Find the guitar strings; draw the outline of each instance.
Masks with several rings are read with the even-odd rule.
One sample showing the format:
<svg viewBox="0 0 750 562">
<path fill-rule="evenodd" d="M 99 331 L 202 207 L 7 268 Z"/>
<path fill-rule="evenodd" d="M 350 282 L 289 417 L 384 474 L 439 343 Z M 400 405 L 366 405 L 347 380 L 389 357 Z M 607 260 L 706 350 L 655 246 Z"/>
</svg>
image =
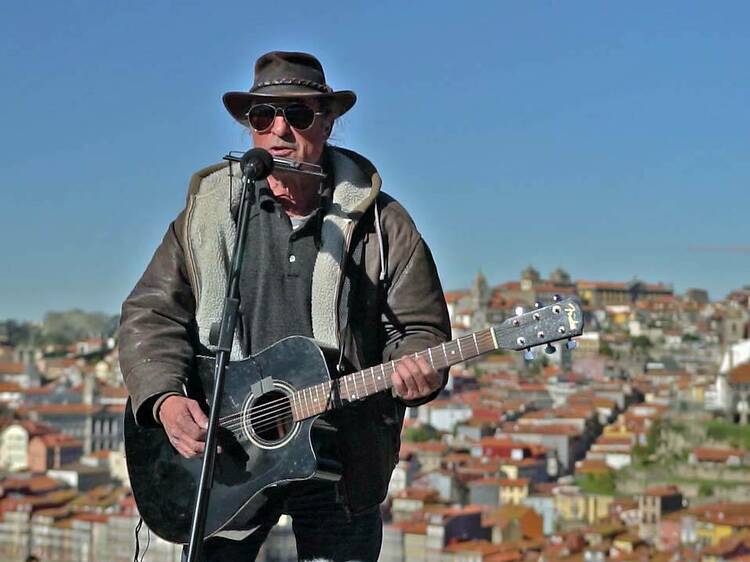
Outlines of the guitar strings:
<svg viewBox="0 0 750 562">
<path fill-rule="evenodd" d="M 273 417 L 282 412 L 289 409 L 288 404 L 298 395 L 308 389 L 303 389 L 294 393 L 290 396 L 286 396 L 269 402 L 252 410 L 251 409 L 250 417 L 260 413 L 267 414 Z M 219 419 L 220 423 L 227 424 L 223 427 L 230 427 L 230 422 L 240 421 L 239 425 L 231 424 L 231 427 L 241 427 L 244 423 L 244 419 L 249 415 L 245 412 L 240 412 Z M 492 338 L 490 334 L 485 333 L 479 336 L 477 342 L 481 339 L 483 343 L 488 343 Z M 362 384 L 366 393 L 368 390 L 367 382 L 364 378 L 364 371 L 369 369 L 365 369 L 354 374 L 362 373 Z M 341 386 L 340 381 L 344 379 L 335 379 L 327 382 L 332 382 L 330 390 L 332 390 L 335 383 Z M 356 393 L 359 389 L 360 383 L 356 382 L 356 378 L 352 378 L 352 383 L 355 388 Z M 425 350 L 414 354 L 415 357 L 429 353 Z M 390 368 L 395 370 L 395 361 L 390 361 Z M 454 342 L 460 342 L 460 340 L 466 338 L 459 338 Z M 497 332 L 503 332 L 506 330 L 497 330 Z M 264 416 L 257 418 L 261 420 Z M 460 343 L 458 343 L 459 349 L 460 352 Z M 369 370 L 373 370 L 372 366 Z M 321 385 L 325 386 L 325 382 Z"/>
<path fill-rule="evenodd" d="M 231 430 L 243 427 L 248 418 L 252 419 L 251 425 L 255 429 L 271 427 L 280 421 L 294 420 L 292 403 L 295 395 L 303 391 L 299 391 L 290 397 L 286 396 L 269 402 L 260 407 L 251 410 L 249 414 L 242 412 L 223 418 L 219 421 L 229 422 L 222 426 Z M 340 379 L 334 379 L 331 383 L 327 398 L 324 402 L 326 409 L 329 404 L 338 402 L 340 406 L 345 402 L 332 391 L 335 384 L 341 387 Z M 352 380 L 355 392 L 359 394 L 361 389 L 366 394 L 369 388 L 365 378 L 360 382 Z M 395 370 L 395 362 L 391 361 L 391 368 Z M 290 419 L 287 415 L 290 411 L 292 415 Z M 283 419 L 278 415 L 285 415 Z M 269 408 L 271 404 L 275 405 Z"/>
<path fill-rule="evenodd" d="M 280 422 L 294 421 L 294 416 L 288 417 L 288 413 L 293 411 L 292 401 L 300 392 L 326 385 L 324 383 L 293 393 L 291 397 L 287 396 L 273 400 L 256 408 L 252 408 L 249 415 L 245 412 L 240 412 L 220 419 L 221 426 L 233 431 L 245 425 L 245 420 L 249 417 L 254 418 L 253 429 L 258 429 L 270 427 Z M 358 372 L 353 375 L 361 373 L 362 379 L 361 384 L 353 376 L 351 381 L 355 389 L 355 393 L 359 393 L 360 385 L 367 394 L 369 385 L 364 377 L 364 371 L 371 370 L 373 375 L 373 367 Z M 485 333 L 476 338 L 475 342 L 489 343 L 492 338 L 490 334 Z M 327 381 L 331 383 L 329 393 L 337 383 L 339 386 L 342 379 Z M 428 355 L 428 350 L 413 354 L 417 358 L 421 355 Z M 326 400 L 326 404 L 335 401 L 335 395 L 329 394 L 330 400 Z M 389 367 L 395 371 L 395 362 L 391 361 Z M 460 348 L 460 340 L 465 338 L 454 340 Z M 496 330 L 500 333 L 505 330 Z M 279 417 L 284 414 L 283 418 Z"/>
<path fill-rule="evenodd" d="M 323 394 L 328 398 L 322 402 L 327 405 L 334 402 L 338 399 L 339 404 L 344 404 L 340 397 L 342 387 L 342 379 L 335 379 L 294 392 L 291 396 L 285 396 L 268 402 L 251 410 L 249 414 L 245 411 L 220 418 L 220 424 L 224 427 L 241 427 L 244 423 L 244 419 L 251 417 L 256 420 L 276 416 L 276 414 L 290 409 L 293 411 L 293 406 L 289 406 L 296 398 L 301 405 L 303 404 L 298 398 L 300 394 L 311 389 L 322 386 L 326 387 L 326 382 L 330 384 L 327 392 L 323 388 Z M 371 370 L 375 368 L 367 368 L 346 377 L 352 377 L 351 382 L 354 387 L 355 395 L 369 392 L 369 387 L 364 375 L 364 371 Z M 389 365 L 389 369 L 395 372 L 395 360 L 382 365 Z M 339 387 L 339 393 L 333 393 L 334 385 Z M 362 376 L 362 381 L 357 381 L 355 376 L 359 374 Z M 415 357 L 428 352 L 424 351 L 414 354 Z M 310 405 L 305 405 L 306 409 L 310 409 Z M 302 398 L 307 404 L 307 398 Z M 239 424 L 231 424 L 239 421 Z M 345 386 L 348 388 L 348 381 Z"/>
<path fill-rule="evenodd" d="M 291 398 L 286 396 L 268 403 L 256 410 L 264 413 L 253 420 L 256 422 L 252 424 L 253 430 L 257 431 L 267 429 L 281 423 L 294 422 L 293 403 L 294 397 L 305 391 L 317 387 L 313 386 L 294 393 Z M 244 424 L 247 417 L 243 412 L 222 418 L 227 421 L 233 420 L 233 423 L 228 423 L 224 427 L 230 430 L 236 436 L 235 430 L 241 429 Z M 366 394 L 369 389 L 363 372 L 368 369 L 364 369 L 353 375 L 362 374 L 362 383 Z M 351 381 L 355 388 L 355 392 L 359 391 L 359 384 L 353 376 Z M 481 338 L 483 343 L 488 342 L 489 334 L 483 334 L 478 337 Z M 331 383 L 330 391 L 338 381 L 339 387 L 341 379 L 336 379 L 331 381 L 326 381 Z M 336 395 L 328 394 L 331 400 L 327 400 L 326 403 L 335 402 Z M 427 350 L 414 354 L 416 358 L 421 354 L 427 354 Z M 395 363 L 391 360 L 390 367 L 395 370 Z M 286 401 L 285 405 L 278 407 L 274 405 Z M 460 338 L 454 341 L 458 342 L 460 352 Z M 371 375 L 375 372 L 370 367 Z M 245 438 L 241 433 L 239 439 Z M 507 330 L 496 330 L 499 332 L 504 332 Z M 476 345 L 480 339 L 475 339 Z M 316 386 L 326 386 L 324 383 Z M 340 399 L 339 403 L 344 403 Z M 237 418 L 241 419 L 234 421 Z"/>
<path fill-rule="evenodd" d="M 263 405 L 256 408 L 251 412 L 250 416 L 254 416 L 255 414 L 266 413 L 269 409 L 273 409 L 279 407 L 285 407 L 283 403 L 292 401 L 303 392 L 321 386 L 325 386 L 325 383 L 303 389 L 292 394 L 291 397 L 287 396 L 273 400 Z M 347 380 L 351 376 L 351 382 L 355 389 L 355 394 L 359 394 L 360 386 L 362 386 L 366 394 L 369 390 L 368 384 L 365 378 L 364 372 L 370 370 L 373 377 L 375 367 L 371 367 L 346 376 Z M 229 423 L 248 416 L 246 412 L 239 412 L 219 419 L 220 423 Z M 476 337 L 475 345 L 481 342 L 483 344 L 490 343 L 494 343 L 494 339 L 490 333 L 485 333 Z M 459 348 L 459 353 L 461 349 L 460 341 L 470 338 L 474 341 L 474 335 L 462 337 L 447 343 L 455 343 Z M 330 392 L 336 383 L 341 389 L 341 382 L 344 378 L 329 381 L 331 384 L 328 390 L 329 397 L 331 396 Z M 389 369 L 395 370 L 395 361 L 391 361 L 380 366 L 383 370 L 385 365 L 389 365 Z M 417 358 L 423 354 L 426 359 L 429 355 L 428 350 L 424 350 L 413 355 Z M 354 375 L 361 374 L 362 380 L 359 383 Z M 503 333 L 508 330 L 502 330 L 499 329 L 495 332 Z M 324 395 L 327 393 L 324 388 Z"/>
<path fill-rule="evenodd" d="M 251 415 L 259 412 L 268 413 L 273 416 L 277 413 L 283 411 L 279 408 L 289 408 L 280 404 L 289 403 L 294 400 L 296 396 L 308 389 L 302 389 L 301 391 L 297 391 L 292 394 L 291 397 L 287 396 L 271 401 L 257 408 L 254 412 L 251 409 Z M 476 333 L 457 339 L 447 343 L 455 343 L 458 347 L 463 360 L 463 355 L 461 351 L 461 340 L 472 338 L 478 351 L 478 342 L 487 343 L 492 340 L 493 345 L 495 339 L 490 331 L 486 331 L 477 337 Z M 248 415 L 244 412 L 240 412 L 219 419 L 220 424 L 223 423 L 227 424 L 236 420 L 241 420 Z M 361 374 L 365 392 L 369 391 L 364 377 L 364 371 L 369 370 L 371 371 L 371 375 L 374 374 L 374 367 L 370 367 L 352 375 Z M 517 330 L 519 326 L 514 327 L 500 328 L 495 330 L 495 333 L 504 334 L 514 330 Z M 429 356 L 430 354 L 428 349 L 414 354 L 415 358 L 425 354 Z M 331 382 L 331 390 L 336 383 L 340 386 L 340 381 L 344 379 L 336 379 L 326 382 Z M 358 388 L 356 378 L 351 375 L 344 378 L 351 377 L 352 382 L 357 392 Z M 395 361 L 390 361 L 390 368 L 395 370 Z M 444 354 L 445 352 L 445 344 L 442 344 Z M 386 364 L 382 364 L 381 368 L 382 370 Z M 315 388 L 321 385 L 317 385 L 309 388 Z M 473 357 L 483 354 L 479 353 Z M 561 340 L 566 338 L 557 338 Z M 556 340 L 547 340 L 551 342 Z M 432 360 L 430 356 L 430 361 L 432 364 Z"/>
<path fill-rule="evenodd" d="M 310 391 L 319 387 L 325 387 L 328 383 L 329 389 L 322 388 L 325 397 L 326 393 L 331 396 L 330 392 L 338 385 L 340 395 L 344 385 L 348 387 L 348 383 L 343 380 L 351 381 L 351 384 L 355 387 L 355 392 L 358 393 L 361 386 L 365 392 L 369 389 L 368 384 L 364 378 L 364 371 L 371 370 L 374 377 L 374 367 L 370 367 L 338 379 L 334 379 L 296 391 L 291 395 L 293 399 L 306 391 Z M 286 396 L 281 398 L 270 401 L 256 408 L 255 412 L 261 412 L 276 404 L 283 402 L 290 397 Z M 231 420 L 234 417 L 239 417 L 245 415 L 243 411 L 239 413 L 233 414 L 220 419 L 222 422 Z M 391 361 L 383 364 L 383 369 L 387 364 L 389 369 L 396 370 L 395 361 Z M 356 380 L 356 375 L 360 375 L 362 379 L 361 383 Z M 414 356 L 417 357 L 424 352 L 415 353 Z M 301 399 L 308 401 L 304 397 Z M 316 389 L 316 395 L 318 394 Z"/>
<path fill-rule="evenodd" d="M 235 428 L 235 430 L 231 430 L 231 432 L 237 440 L 239 442 L 245 441 L 249 441 L 251 439 L 244 432 L 240 431 L 236 431 L 236 429 L 242 429 L 240 428 Z M 285 423 L 290 422 L 294 422 L 293 416 L 287 416 L 283 418 L 279 418 L 278 422 Z M 254 427 L 254 429 L 257 434 L 257 430 L 261 429 L 265 430 L 277 424 L 273 424 L 264 424 L 263 427 Z"/>
<path fill-rule="evenodd" d="M 251 408 L 250 416 L 244 413 L 240 413 L 226 418 L 234 418 L 232 423 L 223 426 L 233 432 L 238 429 L 242 429 L 247 419 L 252 418 L 250 425 L 255 432 L 271 428 L 280 423 L 294 422 L 293 409 L 292 402 L 293 398 L 288 397 L 284 397 L 265 404 L 254 412 Z M 336 394 L 329 394 L 330 400 L 326 400 L 326 404 L 336 401 Z M 285 404 L 279 407 L 269 407 L 269 404 L 277 404 L 285 401 Z M 367 383 L 364 377 L 361 385 L 367 392 Z M 359 384 L 354 379 L 355 392 L 359 392 Z M 331 381 L 331 386 L 342 379 L 338 379 L 335 381 Z M 258 411 L 262 411 L 262 415 L 254 416 Z M 393 367 L 394 362 L 392 360 L 391 365 Z M 237 416 L 242 419 L 236 420 Z M 339 399 L 339 403 L 344 402 Z"/>
<path fill-rule="evenodd" d="M 254 431 L 264 430 L 281 423 L 295 422 L 293 401 L 302 393 L 315 388 L 317 397 L 317 388 L 330 383 L 328 390 L 328 398 L 325 402 L 327 410 L 329 403 L 335 403 L 338 396 L 330 393 L 336 385 L 341 389 L 341 379 L 335 379 L 297 391 L 289 395 L 268 402 L 256 408 L 251 408 L 249 416 L 245 411 L 224 417 L 219 419 L 220 425 L 231 432 L 241 440 L 247 439 L 241 432 L 238 436 L 235 431 L 243 427 L 248 417 L 252 417 L 255 423 L 251 424 Z M 355 397 L 359 392 L 359 385 L 362 384 L 365 395 L 369 390 L 364 373 L 368 369 L 374 377 L 374 366 L 347 376 L 346 380 L 350 377 L 355 390 Z M 461 340 L 471 337 L 479 352 L 478 342 L 494 344 L 495 339 L 489 331 L 477 337 L 476 333 L 466 337 L 453 340 L 458 347 L 462 360 Z M 425 354 L 434 365 L 429 349 L 414 354 L 415 359 Z M 517 326 L 513 328 L 498 329 L 494 332 L 502 334 L 517 330 Z M 395 371 L 395 362 L 391 360 L 389 368 Z M 362 379 L 361 383 L 357 382 L 355 375 L 361 374 Z M 380 365 L 384 375 L 385 364 Z M 347 393 L 351 394 L 348 390 L 348 382 L 344 381 L 347 387 Z M 343 404 L 343 400 L 338 398 L 339 404 Z M 443 353 L 445 353 L 445 348 L 443 344 Z M 484 353 L 478 353 L 475 357 Z"/>
<path fill-rule="evenodd" d="M 287 409 L 285 416 L 273 418 L 260 423 L 253 423 L 249 424 L 254 432 L 262 431 L 273 427 L 280 423 L 294 422 L 294 420 L 291 409 Z M 243 429 L 244 423 L 236 424 L 232 428 L 227 427 L 224 429 L 228 429 L 232 432 Z"/>
<path fill-rule="evenodd" d="M 360 393 L 360 386 L 362 386 L 365 393 L 367 393 L 369 389 L 368 384 L 365 378 L 364 372 L 370 370 L 373 377 L 375 372 L 375 367 L 370 367 L 357 372 L 342 378 L 329 381 L 331 384 L 328 390 L 329 397 L 334 385 L 338 385 L 340 390 L 342 386 L 341 382 L 346 378 L 348 381 L 351 376 L 351 382 L 354 387 L 355 395 Z M 251 413 L 251 415 L 266 411 L 277 406 L 287 401 L 292 400 L 301 393 L 312 388 L 316 388 L 320 386 L 325 386 L 325 382 L 321 384 L 306 388 L 292 394 L 292 398 L 285 396 L 275 400 L 270 401 L 262 406 L 260 406 Z M 227 416 L 218 420 L 222 423 L 226 423 L 247 416 L 247 412 L 238 412 L 238 413 Z M 482 334 L 477 338 L 477 342 L 488 343 L 492 340 L 491 335 L 487 334 Z M 385 364 L 389 366 L 388 367 L 392 372 L 396 370 L 395 361 L 389 361 L 391 362 L 380 365 L 384 375 Z M 415 358 L 419 358 L 421 355 L 428 359 L 429 355 L 428 350 L 424 350 L 413 354 Z M 362 382 L 358 382 L 355 377 L 359 374 L 362 378 Z M 459 338 L 459 339 L 453 341 L 456 342 L 464 338 Z M 347 386 L 348 389 L 348 383 L 344 381 Z M 324 390 L 324 396 L 326 393 L 325 388 Z M 303 400 L 307 401 L 303 396 Z M 459 346 L 460 351 L 460 343 Z"/>
<path fill-rule="evenodd" d="M 343 378 L 339 379 L 335 379 L 297 391 L 288 396 L 269 401 L 261 406 L 251 408 L 252 412 L 251 415 L 259 413 L 264 413 L 282 403 L 292 401 L 304 391 L 308 391 L 313 388 L 324 387 L 329 383 L 328 393 L 322 388 L 324 396 L 332 397 L 336 394 L 331 394 L 334 386 L 338 386 L 341 391 L 342 386 L 341 382 Z M 247 416 L 247 412 L 239 412 L 219 419 L 220 423 L 230 422 L 234 419 Z M 355 388 L 355 392 L 359 393 L 360 387 L 366 392 L 368 391 L 368 383 L 364 380 L 358 383 L 355 378 L 350 381 Z M 347 376 L 347 378 L 358 374 L 370 369 L 369 368 Z M 390 361 L 390 368 L 395 370 L 395 361 Z M 304 397 L 303 400 L 308 401 Z"/>
</svg>

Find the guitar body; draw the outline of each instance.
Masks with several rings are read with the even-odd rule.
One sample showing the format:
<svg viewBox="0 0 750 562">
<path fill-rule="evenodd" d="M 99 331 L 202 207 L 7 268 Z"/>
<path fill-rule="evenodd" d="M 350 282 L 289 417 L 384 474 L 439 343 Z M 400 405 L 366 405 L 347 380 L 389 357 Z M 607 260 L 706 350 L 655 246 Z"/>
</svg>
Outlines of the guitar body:
<svg viewBox="0 0 750 562">
<path fill-rule="evenodd" d="M 254 356 L 228 365 L 219 415 L 222 421 L 217 440 L 224 451 L 217 455 L 206 520 L 205 537 L 209 537 L 226 527 L 241 510 L 243 521 L 251 518 L 266 501 L 264 490 L 277 484 L 315 478 L 335 480 L 341 477 L 338 463 L 323 456 L 323 450 L 331 445 L 331 428 L 313 417 L 295 423 L 290 417 L 268 422 L 268 414 L 289 406 L 287 398 L 296 390 L 329 381 L 330 377 L 325 359 L 319 347 L 309 338 L 294 336 L 280 341 Z M 131 486 L 141 516 L 150 529 L 165 540 L 176 543 L 188 543 L 203 458 L 184 459 L 172 446 L 163 428 L 136 426 L 131 405 L 128 400 L 124 423 L 125 450 Z M 197 357 L 196 376 L 190 382 L 189 395 L 200 402 L 212 397 L 214 361 L 209 357 Z"/>
</svg>

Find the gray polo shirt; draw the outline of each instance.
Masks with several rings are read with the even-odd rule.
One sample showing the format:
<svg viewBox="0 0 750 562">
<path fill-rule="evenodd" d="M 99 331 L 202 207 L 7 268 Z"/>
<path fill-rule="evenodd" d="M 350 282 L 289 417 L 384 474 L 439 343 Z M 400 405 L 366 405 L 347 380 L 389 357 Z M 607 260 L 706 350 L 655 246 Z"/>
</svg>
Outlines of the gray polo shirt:
<svg viewBox="0 0 750 562">
<path fill-rule="evenodd" d="M 311 289 L 313 269 L 318 250 L 322 212 L 320 208 L 307 217 L 295 228 L 280 204 L 273 195 L 267 181 L 256 183 L 256 197 L 250 213 L 243 265 L 240 276 L 240 315 L 239 324 L 242 349 L 244 354 L 255 354 L 281 339 L 291 335 L 313 336 L 311 314 Z M 322 200 L 327 201 L 329 193 L 325 192 Z"/>
</svg>

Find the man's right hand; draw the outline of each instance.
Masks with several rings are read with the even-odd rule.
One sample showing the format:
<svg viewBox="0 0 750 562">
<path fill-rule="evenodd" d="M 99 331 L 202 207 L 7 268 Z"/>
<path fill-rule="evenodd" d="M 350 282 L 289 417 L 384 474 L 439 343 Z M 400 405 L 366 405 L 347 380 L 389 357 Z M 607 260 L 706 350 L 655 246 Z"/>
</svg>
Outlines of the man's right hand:
<svg viewBox="0 0 750 562">
<path fill-rule="evenodd" d="M 185 458 L 192 458 L 203 453 L 208 423 L 208 419 L 197 401 L 178 395 L 173 395 L 166 398 L 158 409 L 158 416 L 174 448 Z"/>
</svg>

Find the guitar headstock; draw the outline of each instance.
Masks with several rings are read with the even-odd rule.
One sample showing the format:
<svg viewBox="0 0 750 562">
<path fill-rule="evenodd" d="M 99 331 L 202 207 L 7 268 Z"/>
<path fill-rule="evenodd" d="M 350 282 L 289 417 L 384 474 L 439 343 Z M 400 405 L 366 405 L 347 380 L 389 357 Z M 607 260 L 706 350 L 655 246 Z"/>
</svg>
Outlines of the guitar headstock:
<svg viewBox="0 0 750 562">
<path fill-rule="evenodd" d="M 580 304 L 575 298 L 560 299 L 557 295 L 553 304 L 546 306 L 542 306 L 537 303 L 536 308 L 507 319 L 502 323 L 494 327 L 495 336 L 499 347 L 514 350 L 528 350 L 532 347 L 547 344 L 546 352 L 551 353 L 555 351 L 551 343 L 556 341 L 567 340 L 568 349 L 575 349 L 575 342 L 571 339 L 583 334 L 583 317 Z"/>
</svg>

